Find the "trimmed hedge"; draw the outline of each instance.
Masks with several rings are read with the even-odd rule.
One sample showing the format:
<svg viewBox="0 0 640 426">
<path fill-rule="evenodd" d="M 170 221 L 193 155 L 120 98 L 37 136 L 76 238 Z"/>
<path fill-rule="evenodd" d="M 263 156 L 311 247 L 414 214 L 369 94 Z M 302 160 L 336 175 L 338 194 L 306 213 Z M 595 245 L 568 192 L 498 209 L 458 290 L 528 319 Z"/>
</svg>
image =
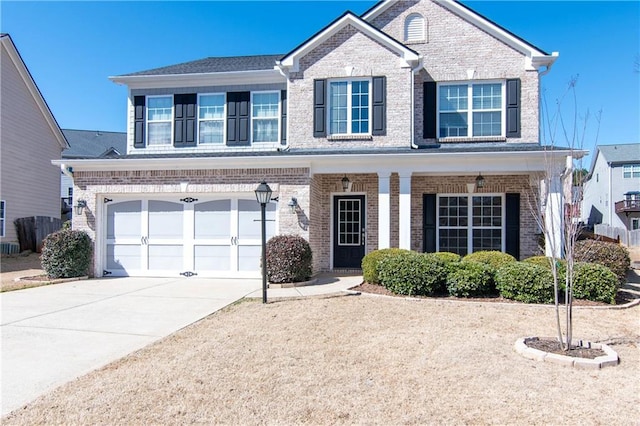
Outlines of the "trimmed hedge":
<svg viewBox="0 0 640 426">
<path fill-rule="evenodd" d="M 557 265 L 558 281 L 559 289 L 565 289 L 566 285 L 565 281 L 566 277 L 567 262 L 563 259 L 556 259 Z M 524 262 L 541 266 L 548 270 L 553 274 L 551 266 L 551 262 L 552 258 L 540 255 L 541 256 L 535 256 L 525 259 Z"/>
<path fill-rule="evenodd" d="M 494 277 L 495 270 L 490 265 L 475 261 L 463 260 L 454 266 L 447 276 L 446 285 L 448 291 L 451 296 L 460 297 L 464 297 L 485 296 L 495 294 Z"/>
<path fill-rule="evenodd" d="M 509 254 L 498 251 L 476 251 L 478 252 L 471 253 L 463 257 L 462 261 L 470 261 L 477 262 L 489 265 L 496 270 L 506 264 L 516 262 L 515 258 Z"/>
<path fill-rule="evenodd" d="M 373 251 L 364 256 L 361 264 L 363 275 L 363 280 L 368 283 L 379 285 L 381 284 L 379 277 L 379 265 L 382 260 L 388 257 L 397 255 L 398 253 L 409 252 L 409 250 L 394 248 L 388 248 Z"/>
<path fill-rule="evenodd" d="M 576 242 L 574 250 L 574 260 L 577 262 L 586 262 L 599 264 L 608 267 L 617 277 L 620 283 L 626 282 L 626 278 L 627 272 L 630 266 L 630 259 L 628 250 L 619 244 L 607 242 L 591 240 L 582 240 Z"/>
<path fill-rule="evenodd" d="M 573 296 L 578 299 L 584 299 L 608 303 L 615 304 L 615 299 L 619 286 L 619 281 L 615 274 L 607 267 L 596 263 L 589 263 L 577 262 L 574 267 Z"/>
<path fill-rule="evenodd" d="M 502 297 L 527 303 L 554 303 L 554 292 L 553 277 L 547 258 L 540 256 L 547 266 L 542 266 L 536 261 L 525 261 L 506 264 L 497 271 L 495 277 L 496 287 Z"/>
<path fill-rule="evenodd" d="M 279 235 L 271 238 L 267 243 L 266 251 L 267 267 L 267 275 L 269 282 L 276 283 L 281 283 L 298 282 L 308 280 L 312 274 L 312 252 L 308 241 L 302 237 L 295 235 Z"/>
<path fill-rule="evenodd" d="M 68 229 L 62 229 L 62 230 L 49 234 L 43 241 L 41 257 L 41 266 L 50 278 L 72 278 L 88 275 L 92 257 L 93 247 L 92 241 L 86 232 Z"/>
<path fill-rule="evenodd" d="M 405 250 L 390 256 L 384 257 L 380 262 L 378 268 L 379 279 L 383 286 L 394 293 L 406 295 L 427 295 L 432 294 L 441 288 L 446 276 L 446 270 L 443 262 L 437 257 L 431 253 L 419 253 Z"/>
</svg>

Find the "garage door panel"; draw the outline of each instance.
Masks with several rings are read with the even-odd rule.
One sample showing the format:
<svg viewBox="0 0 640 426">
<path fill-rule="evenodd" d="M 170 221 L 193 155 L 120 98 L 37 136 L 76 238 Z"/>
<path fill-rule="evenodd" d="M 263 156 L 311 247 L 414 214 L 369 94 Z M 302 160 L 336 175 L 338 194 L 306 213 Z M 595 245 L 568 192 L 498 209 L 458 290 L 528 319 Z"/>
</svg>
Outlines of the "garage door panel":
<svg viewBox="0 0 640 426">
<path fill-rule="evenodd" d="M 138 241 L 142 235 L 141 213 L 142 207 L 142 201 L 127 201 L 108 205 L 107 212 L 107 239 L 132 239 Z"/>
<path fill-rule="evenodd" d="M 116 271 L 139 271 L 141 268 L 141 253 L 139 245 L 133 245 L 107 244 L 106 248 L 107 254 L 107 262 L 106 269 Z"/>
<path fill-rule="evenodd" d="M 196 245 L 194 248 L 194 265 L 196 271 L 230 271 L 231 266 L 230 251 L 229 246 L 208 246 Z"/>
<path fill-rule="evenodd" d="M 179 271 L 183 269 L 183 252 L 184 250 L 183 245 L 149 245 L 148 250 L 148 262 L 149 270 L 166 270 Z"/>
<path fill-rule="evenodd" d="M 183 222 L 184 218 L 183 211 L 183 204 L 164 201 L 150 200 L 148 206 L 149 223 L 148 234 L 148 238 L 165 238 L 169 239 L 173 238 L 178 239 L 183 239 Z"/>
<path fill-rule="evenodd" d="M 261 240 L 261 206 L 254 200 L 241 200 L 238 200 L 238 235 L 241 240 L 248 239 Z M 276 227 L 275 220 L 276 207 L 275 203 L 270 203 L 266 205 L 266 229 L 267 239 L 274 235 Z"/>
<path fill-rule="evenodd" d="M 218 200 L 200 203 L 194 206 L 194 239 L 221 239 L 228 240 L 231 236 L 231 219 L 230 215 L 231 207 L 231 200 Z"/>
<path fill-rule="evenodd" d="M 238 271 L 256 271 L 260 270 L 261 246 L 238 246 Z"/>
</svg>

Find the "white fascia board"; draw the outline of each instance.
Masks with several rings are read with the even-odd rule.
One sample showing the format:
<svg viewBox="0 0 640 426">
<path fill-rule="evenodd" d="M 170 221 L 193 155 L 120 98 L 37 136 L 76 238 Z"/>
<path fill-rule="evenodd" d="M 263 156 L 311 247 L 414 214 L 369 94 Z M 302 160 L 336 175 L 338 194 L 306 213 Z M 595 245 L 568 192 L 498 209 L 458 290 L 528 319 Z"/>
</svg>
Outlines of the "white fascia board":
<svg viewBox="0 0 640 426">
<path fill-rule="evenodd" d="M 388 0 L 379 3 L 376 7 L 368 11 L 362 18 L 363 19 L 368 21 L 374 19 L 386 10 L 391 6 L 397 2 L 397 0 Z"/>
<path fill-rule="evenodd" d="M 295 50 L 289 54 L 282 60 L 277 62 L 277 65 L 282 68 L 286 68 L 293 72 L 299 71 L 299 59 L 303 57 L 317 47 L 326 41 L 336 33 L 348 25 L 351 25 L 361 32 L 376 40 L 389 49 L 398 53 L 410 67 L 420 60 L 420 55 L 398 42 L 381 31 L 375 29 L 365 24 L 355 16 L 351 14 L 346 14 L 340 19 Z"/>
<path fill-rule="evenodd" d="M 36 103 L 42 115 L 62 150 L 68 149 L 70 147 L 56 120 L 38 88 L 21 56 L 9 35 L 0 37 L 0 41 L 5 49 L 10 58 L 33 99 Z"/>
<path fill-rule="evenodd" d="M 286 83 L 286 78 L 276 69 L 264 70 L 240 71 L 228 72 L 185 74 L 151 75 L 121 76 L 113 76 L 108 78 L 116 84 L 126 85 L 131 89 L 169 88 L 178 87 L 190 87 L 211 85 L 246 84 L 257 84 Z"/>
</svg>

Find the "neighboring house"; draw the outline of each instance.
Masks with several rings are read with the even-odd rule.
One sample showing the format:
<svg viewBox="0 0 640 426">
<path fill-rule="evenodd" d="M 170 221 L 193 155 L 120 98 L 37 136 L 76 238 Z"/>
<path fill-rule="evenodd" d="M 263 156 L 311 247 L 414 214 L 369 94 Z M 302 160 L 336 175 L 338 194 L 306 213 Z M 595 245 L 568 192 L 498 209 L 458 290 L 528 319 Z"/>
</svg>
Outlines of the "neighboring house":
<svg viewBox="0 0 640 426">
<path fill-rule="evenodd" d="M 123 132 L 95 131 L 66 129 L 61 129 L 68 142 L 70 147 L 62 152 L 62 159 L 97 158 L 113 158 L 127 153 L 127 134 Z M 71 219 L 73 202 L 73 181 L 71 173 L 61 173 L 60 194 L 63 207 L 63 215 L 67 219 Z"/>
<path fill-rule="evenodd" d="M 128 87 L 128 153 L 117 158 L 61 161 L 61 166 L 73 169 L 75 197 L 88 203 L 84 215 L 73 217 L 73 227 L 87 231 L 95 241 L 95 274 L 100 275 L 217 276 L 234 277 L 259 276 L 260 242 L 260 209 L 253 190 L 265 179 L 279 201 L 267 205 L 267 234 L 300 234 L 312 247 L 314 272 L 360 267 L 363 255 L 378 248 L 397 247 L 421 251 L 450 251 L 464 254 L 479 250 L 502 250 L 522 259 L 537 253 L 537 228 L 528 199 L 548 170 L 554 169 L 554 182 L 546 194 L 546 218 L 562 218 L 562 186 L 558 181 L 569 156 L 584 154 L 563 148 L 542 147 L 539 140 L 539 81 L 557 59 L 557 53 L 549 54 L 456 2 L 414 1 L 381 1 L 360 17 L 347 12 L 286 54 L 236 57 L 214 57 L 110 78 Z"/>
<path fill-rule="evenodd" d="M 636 230 L 640 229 L 640 143 L 630 144 L 600 145 L 595 148 L 595 154 L 592 160 L 588 178 L 584 185 L 582 217 L 589 226 L 603 224 L 626 231 Z"/>
<path fill-rule="evenodd" d="M 18 218 L 38 216 L 60 219 L 59 179 L 60 169 L 51 164 L 52 160 L 61 158 L 61 153 L 68 145 L 62 132 L 12 40 L 8 34 L 0 34 L 1 56 L 0 93 L 0 147 L 1 169 L 0 200 L 0 241 L 4 244 L 17 243 L 18 239 L 13 221 Z"/>
</svg>

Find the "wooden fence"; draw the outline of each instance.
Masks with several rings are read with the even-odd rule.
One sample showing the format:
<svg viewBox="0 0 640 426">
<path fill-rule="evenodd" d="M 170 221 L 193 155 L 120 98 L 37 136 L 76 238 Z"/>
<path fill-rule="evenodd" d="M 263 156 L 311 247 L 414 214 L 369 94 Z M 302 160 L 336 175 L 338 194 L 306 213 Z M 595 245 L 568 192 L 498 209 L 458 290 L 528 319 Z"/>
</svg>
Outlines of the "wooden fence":
<svg viewBox="0 0 640 426">
<path fill-rule="evenodd" d="M 31 217 L 25 217 L 14 220 L 20 246 L 20 251 L 29 250 L 33 252 L 41 252 L 42 242 L 45 237 L 51 233 L 59 230 L 62 226 L 62 221 L 58 218 L 39 216 L 35 216 Z"/>
<path fill-rule="evenodd" d="M 617 228 L 602 224 L 594 225 L 594 230 L 595 234 L 602 235 L 610 238 L 617 239 L 623 244 L 627 246 L 640 246 L 640 230 L 627 231 L 626 229 L 621 228 Z"/>
</svg>

